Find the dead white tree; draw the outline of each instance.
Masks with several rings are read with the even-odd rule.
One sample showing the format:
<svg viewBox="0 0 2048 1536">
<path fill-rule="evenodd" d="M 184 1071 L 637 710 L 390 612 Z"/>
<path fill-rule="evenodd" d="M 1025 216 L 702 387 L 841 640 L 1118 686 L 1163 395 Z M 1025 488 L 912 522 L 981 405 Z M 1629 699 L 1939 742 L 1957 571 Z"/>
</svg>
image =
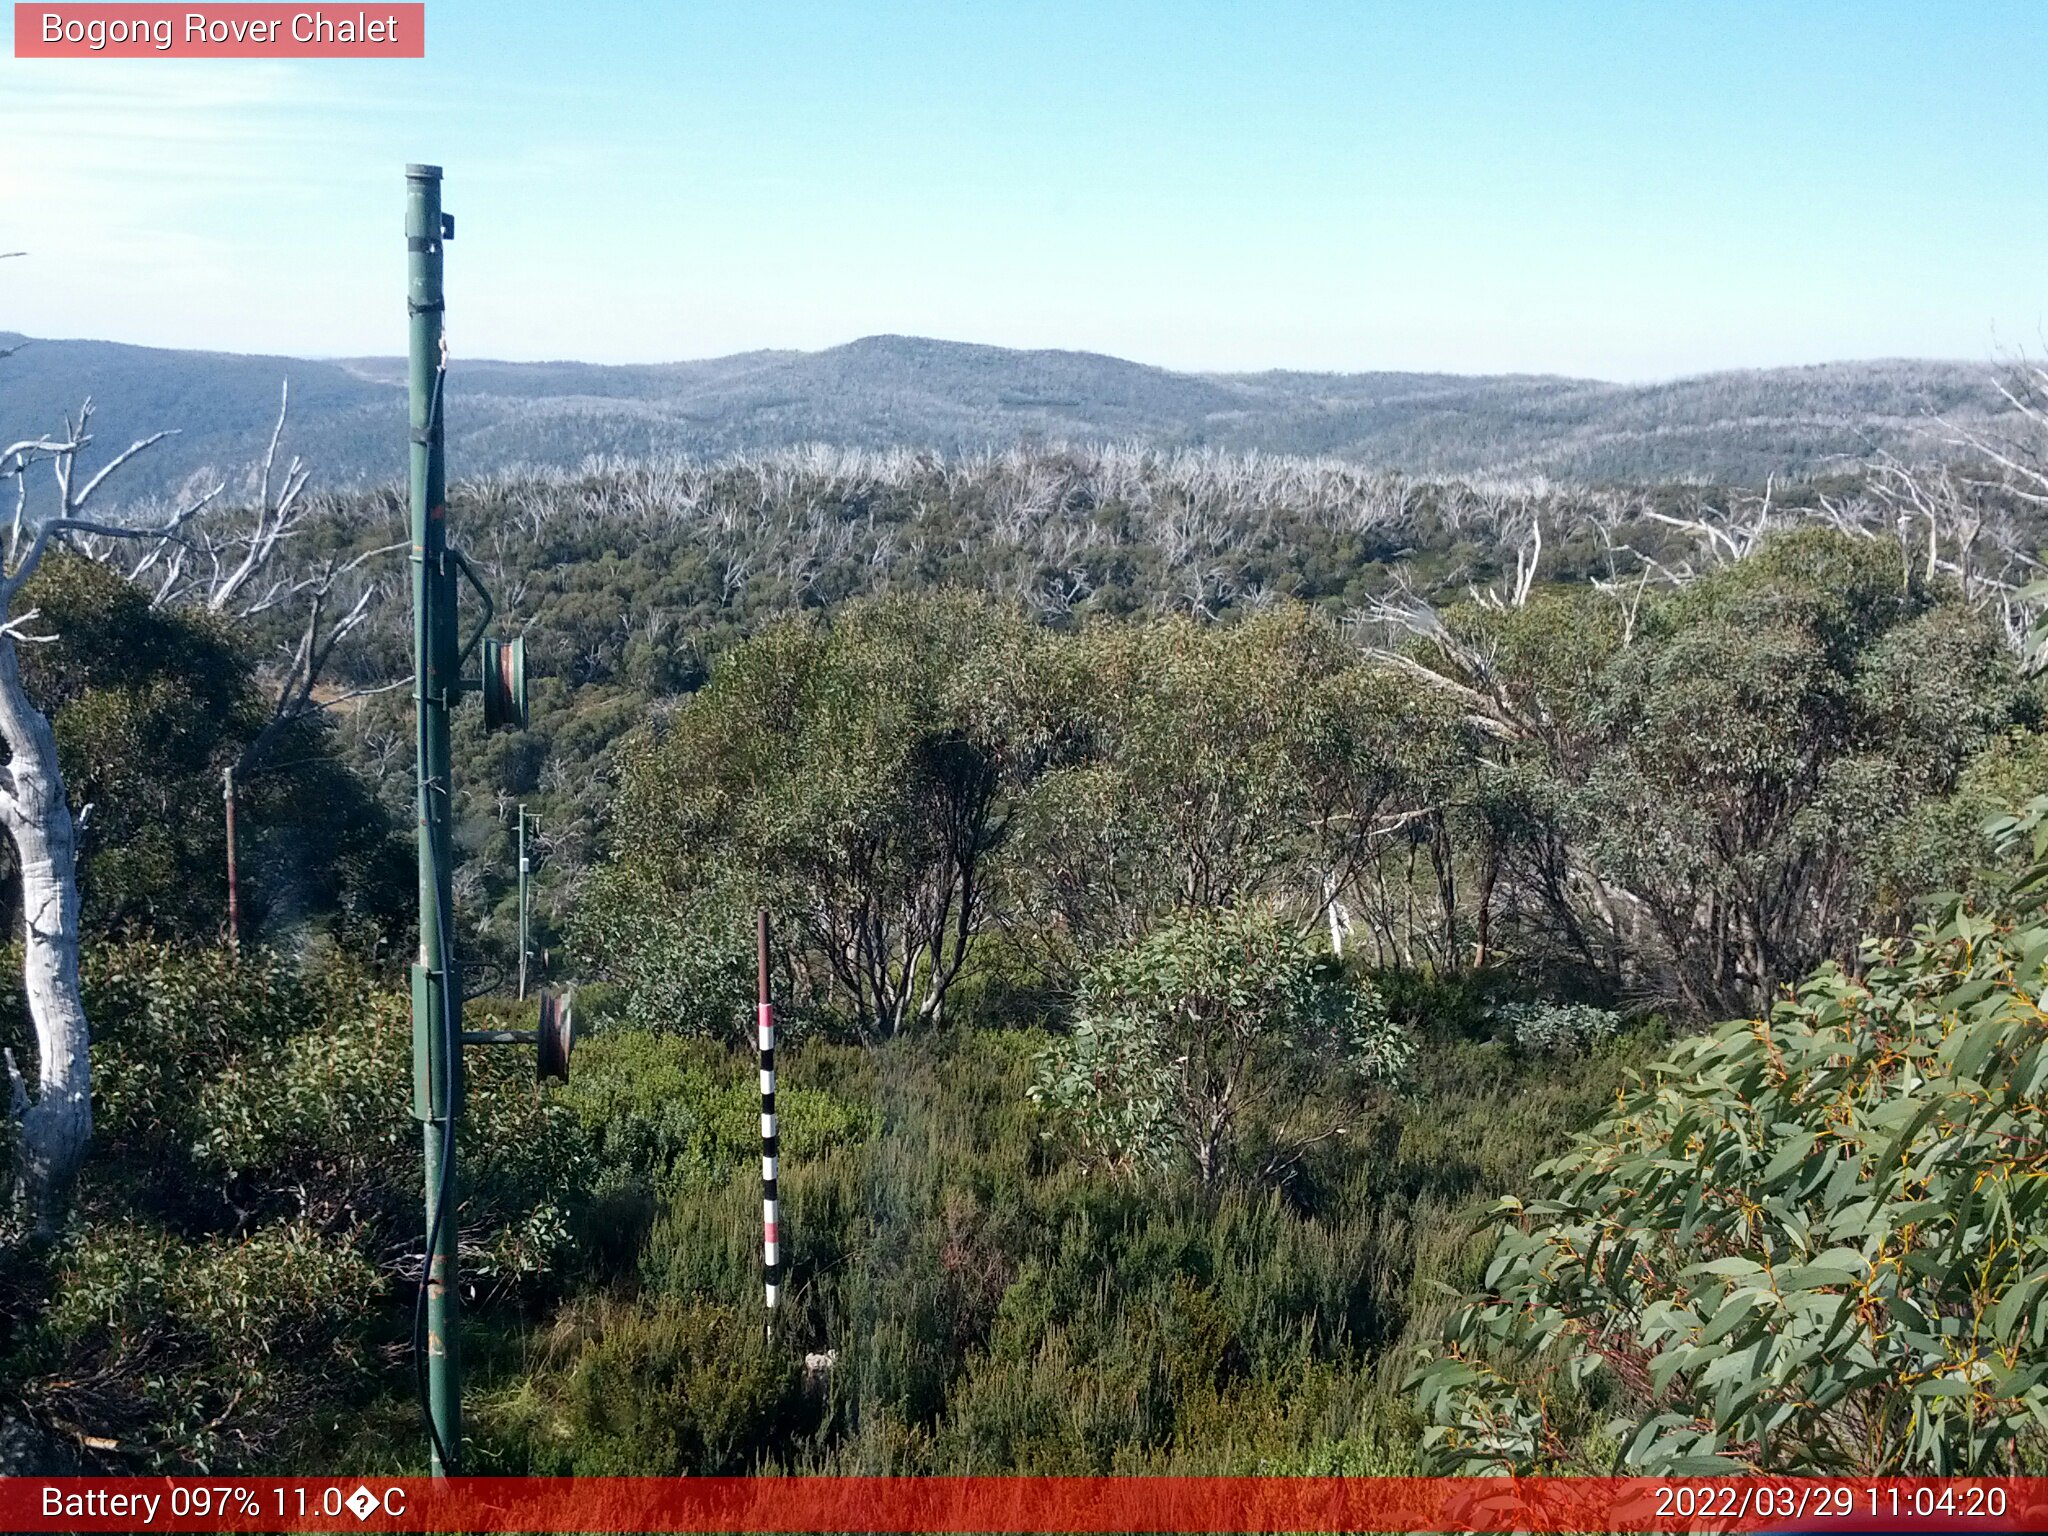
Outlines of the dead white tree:
<svg viewBox="0 0 2048 1536">
<path fill-rule="evenodd" d="M 79 457 L 92 440 L 90 400 L 61 435 L 20 440 L 0 451 L 0 481 L 15 480 L 16 496 L 4 570 L 0 570 L 0 737 L 9 755 L 0 772 L 0 820 L 14 846 L 20 873 L 23 920 L 23 986 L 36 1045 L 37 1088 L 33 1096 L 11 1051 L 5 1054 L 16 1153 L 14 1199 L 17 1215 L 38 1236 L 50 1235 L 63 1214 L 92 1129 L 89 1030 L 80 988 L 76 835 L 50 721 L 29 699 L 19 672 L 19 645 L 56 639 L 31 632 L 36 610 L 16 611 L 18 599 L 54 542 L 85 536 L 107 540 L 174 539 L 204 503 L 179 507 L 158 522 L 137 527 L 91 521 L 82 515 L 94 494 L 124 465 L 170 434 L 163 431 L 134 442 L 81 484 Z M 30 526 L 26 520 L 28 471 L 45 462 L 52 468 L 57 495 L 51 515 Z"/>
<path fill-rule="evenodd" d="M 1468 593 L 1477 604 L 1497 610 L 1518 609 L 1526 605 L 1540 567 L 1543 548 L 1543 525 L 1540 507 L 1532 503 L 1528 512 L 1527 527 L 1516 544 L 1516 574 L 1512 585 L 1504 594 L 1496 585 L 1481 589 L 1475 584 L 1468 584 Z"/>
<path fill-rule="evenodd" d="M 320 695 L 323 678 L 339 645 L 369 619 L 387 586 L 376 570 L 378 561 L 407 547 L 403 542 L 387 543 L 349 556 L 331 556 L 297 565 L 288 559 L 293 542 L 321 512 L 320 504 L 307 494 L 311 468 L 295 454 L 281 468 L 277 460 L 289 420 L 289 380 L 282 384 L 279 409 L 264 454 L 248 474 L 248 502 L 218 507 L 225 481 L 197 494 L 173 521 L 122 532 L 119 544 L 104 535 L 85 535 L 78 542 L 83 553 L 106 564 L 116 564 L 115 549 L 140 542 L 144 549 L 125 565 L 127 579 L 151 591 L 152 608 L 195 608 L 233 620 L 253 620 L 297 606 L 301 614 L 267 670 L 271 709 L 263 728 L 249 741 L 230 770 L 236 780 L 246 780 L 259 767 L 281 735 L 295 723 L 365 695 L 405 685 L 401 682 Z"/>
<path fill-rule="evenodd" d="M 2039 554 L 2040 520 L 2048 504 L 2048 369 L 2025 365 L 1999 386 L 2009 410 L 1986 425 L 1966 427 L 1941 422 L 1949 458 L 1910 462 L 1883 455 L 1874 461 L 1858 494 L 1822 501 L 1821 514 L 1837 530 L 1874 541 L 1892 540 L 1898 548 L 1901 583 L 1950 581 L 1967 606 L 1997 617 L 2003 637 L 2026 671 L 2043 665 L 2039 626 L 2048 609 L 2048 567 Z"/>
<path fill-rule="evenodd" d="M 1762 495 L 1732 495 L 1724 509 L 1716 510 L 1702 505 L 1695 517 L 1681 517 L 1645 508 L 1646 518 L 1681 531 L 1696 541 L 1703 557 L 1713 566 L 1732 565 L 1750 557 L 1780 522 L 1775 504 L 1775 477 L 1768 477 Z"/>
<path fill-rule="evenodd" d="M 16 850 L 22 884 L 24 989 L 35 1040 L 37 1081 L 34 1095 L 11 1051 L 5 1056 L 16 1149 L 14 1203 L 18 1217 L 39 1235 L 48 1235 L 61 1219 L 92 1131 L 90 1033 L 80 990 L 76 827 L 67 801 L 52 726 L 23 689 L 17 647 L 58 638 L 31 632 L 35 610 L 16 612 L 17 601 L 54 544 L 68 542 L 88 557 L 114 566 L 152 592 L 153 606 L 187 606 L 246 620 L 297 601 L 305 616 L 274 675 L 273 711 L 231 772 L 243 775 L 284 729 L 319 710 L 375 689 L 366 688 L 323 699 L 316 692 L 338 644 L 368 619 L 383 584 L 365 575 L 377 559 L 405 546 L 391 544 L 289 571 L 282 557 L 309 514 L 307 467 L 294 456 L 279 474 L 276 462 L 288 415 L 288 385 L 266 451 L 253 476 L 254 497 L 246 509 L 202 519 L 225 489 L 220 482 L 142 517 L 116 522 L 83 516 L 93 497 L 122 467 L 173 433 L 164 430 L 137 440 L 84 478 L 81 457 L 93 441 L 90 399 L 61 433 L 14 442 L 0 452 L 0 485 L 14 481 L 14 504 L 0 576 L 0 739 L 9 755 L 0 772 L 0 817 Z M 56 493 L 46 516 L 30 519 L 30 471 L 46 464 Z M 131 561 L 116 556 L 140 548 Z"/>
<path fill-rule="evenodd" d="M 1610 522 L 1598 521 L 1594 526 L 1603 543 L 1608 575 L 1590 579 L 1594 589 L 1617 604 L 1621 625 L 1621 644 L 1625 648 L 1633 644 L 1644 604 L 1654 581 L 1661 588 L 1678 588 L 1693 579 L 1689 564 L 1673 569 L 1628 544 L 1616 544 Z M 1634 572 L 1623 570 L 1623 564 L 1633 562 Z"/>
<path fill-rule="evenodd" d="M 1464 710 L 1467 723 L 1495 739 L 1510 740 L 1540 735 L 1543 721 L 1531 717 L 1507 688 L 1496 666 L 1496 643 L 1491 636 L 1461 634 L 1448 625 L 1437 605 L 1414 590 L 1405 567 L 1396 567 L 1392 591 L 1369 599 L 1367 606 L 1350 616 L 1354 629 L 1366 638 L 1362 648 L 1366 656 L 1455 700 Z M 1436 654 L 1433 663 L 1419 659 L 1399 645 L 1404 636 L 1425 640 Z"/>
<path fill-rule="evenodd" d="M 362 697 L 406 686 L 407 679 L 331 692 L 324 697 L 319 693 L 329 664 L 340 644 L 367 621 L 386 590 L 382 581 L 361 579 L 368 566 L 407 546 L 398 543 L 370 549 L 346 559 L 326 559 L 287 584 L 289 593 L 303 603 L 303 618 L 271 681 L 272 707 L 267 721 L 241 752 L 233 771 L 239 780 L 257 768 L 280 736 L 294 724 Z"/>
</svg>

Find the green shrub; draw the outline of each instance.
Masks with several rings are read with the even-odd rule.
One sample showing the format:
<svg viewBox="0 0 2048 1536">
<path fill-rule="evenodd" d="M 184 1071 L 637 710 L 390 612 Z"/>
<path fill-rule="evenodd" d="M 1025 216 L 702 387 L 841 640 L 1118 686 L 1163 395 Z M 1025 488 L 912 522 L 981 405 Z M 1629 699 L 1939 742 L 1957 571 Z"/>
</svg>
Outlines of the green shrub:
<svg viewBox="0 0 2048 1536">
<path fill-rule="evenodd" d="M 599 1335 L 579 1360 L 569 1380 L 566 1419 L 569 1443 L 562 1471 L 583 1476 L 747 1473 L 796 1429 L 800 1410 L 799 1373 L 789 1355 L 766 1342 L 758 1310 L 685 1301 L 646 1311 L 611 1310 L 604 1315 Z"/>
<path fill-rule="evenodd" d="M 350 1317 L 364 1299 L 383 1289 L 376 1267 L 345 1241 L 327 1240 L 300 1222 L 264 1227 L 237 1239 L 187 1243 L 161 1231 L 130 1225 L 105 1225 L 81 1235 L 65 1253 L 59 1271 L 60 1287 L 46 1320 L 55 1338 L 77 1341 L 96 1336 L 127 1349 L 162 1343 L 168 1352 L 237 1356 L 237 1364 L 326 1340 L 323 1336 Z"/>
<path fill-rule="evenodd" d="M 586 886 L 571 923 L 571 938 L 580 957 L 608 990 L 593 1001 L 627 1025 L 649 1033 L 695 1036 L 724 1042 L 746 1037 L 755 1000 L 751 914 L 738 911 L 731 902 L 676 897 L 660 888 L 635 864 L 618 864 L 598 872 Z"/>
<path fill-rule="evenodd" d="M 1516 1046 L 1527 1053 L 1567 1056 L 1586 1054 L 1612 1040 L 1621 1030 L 1621 1017 L 1616 1012 L 1581 1003 L 1542 1002 L 1504 1004 L 1495 1010 L 1495 1017 L 1511 1029 Z"/>
<path fill-rule="evenodd" d="M 403 1277 L 420 1245 L 420 1130 L 411 1117 L 409 1000 L 332 956 L 296 966 L 267 951 L 192 951 L 159 944 L 97 945 L 87 951 L 82 983 L 95 1032 L 97 1123 L 69 1238 L 49 1259 L 39 1314 L 26 1311 L 0 1365 L 30 1413 L 88 1426 L 120 1448 L 99 1454 L 115 1466 L 230 1469 L 317 1450 L 319 1409 L 341 1410 L 375 1389 L 377 1349 L 405 1339 L 414 1291 Z M 569 1255 L 569 1210 L 581 1202 L 587 1162 L 576 1117 L 533 1083 L 530 1055 L 477 1051 L 468 1058 L 468 1110 L 462 1139 L 464 1264 L 481 1318 L 495 1301 L 543 1295 Z M 406 1390 L 402 1373 L 387 1374 L 389 1389 Z"/>
<path fill-rule="evenodd" d="M 1073 1033 L 1047 1048 L 1031 1093 L 1073 1132 L 1086 1157 L 1107 1167 L 1140 1170 L 1191 1167 L 1206 1186 L 1219 1182 L 1250 1132 L 1268 1141 L 1267 1172 L 1292 1164 L 1307 1145 L 1348 1133 L 1344 1090 L 1397 1084 L 1413 1064 L 1414 1038 L 1392 1022 L 1371 987 L 1349 982 L 1334 963 L 1311 950 L 1297 929 L 1270 912 L 1227 908 L 1181 913 L 1144 939 L 1102 956 L 1084 976 Z"/>
<path fill-rule="evenodd" d="M 1448 1322 L 1442 1350 L 1417 1378 L 1437 1460 L 1457 1468 L 1557 1465 L 1606 1397 L 1623 1465 L 1660 1472 L 1767 1470 L 1883 1475 L 2011 1473 L 2040 1451 L 2048 1410 L 2048 1154 L 2039 1131 L 2048 1042 L 2040 1001 L 2048 984 L 2048 864 L 2036 864 L 1989 914 L 1958 906 L 1909 944 L 1871 943 L 1860 980 L 1826 965 L 1766 1019 L 1738 1021 L 1686 1043 L 1573 1150 L 1540 1170 L 1538 1199 L 1503 1202 L 1511 1213 L 1479 1295 Z M 2048 799 L 2009 831 L 2036 830 L 2036 858 L 2048 856 Z"/>
<path fill-rule="evenodd" d="M 52 1303 L 19 1366 L 44 1378 L 34 1396 L 46 1411 L 90 1424 L 142 1464 L 166 1467 L 234 1465 L 280 1420 L 303 1414 L 324 1395 L 358 1384 L 370 1355 L 365 1307 L 385 1289 L 379 1269 L 349 1236 L 326 1236 L 300 1221 L 263 1227 L 234 1239 L 188 1240 L 145 1224 L 94 1223 L 58 1255 Z"/>
<path fill-rule="evenodd" d="M 682 1182 L 726 1177 L 735 1167 L 754 1166 L 760 1150 L 760 1097 L 754 1055 L 715 1044 L 621 1027 L 578 1044 L 574 1073 L 563 1098 L 585 1130 L 599 1176 L 614 1186 L 638 1178 L 665 1192 Z M 814 1158 L 874 1134 L 877 1116 L 872 1108 L 786 1079 L 778 1087 L 779 1129 L 784 1150 L 794 1161 Z"/>
<path fill-rule="evenodd" d="M 774 1345 L 786 1363 L 831 1350 L 836 1362 L 757 1448 L 768 1466 L 794 1472 L 1222 1472 L 1332 1468 L 1403 1470 L 1399 1450 L 1420 1435 L 1411 1403 L 1389 1398 L 1382 1369 L 1407 1336 L 1436 1322 L 1428 1307 L 1433 1282 L 1475 1283 L 1485 1256 L 1471 1233 L 1482 1195 L 1519 1180 L 1610 1099 L 1636 1042 L 1569 1064 L 1457 1039 L 1418 1050 L 1411 1093 L 1361 1103 L 1350 1136 L 1318 1144 L 1279 1190 L 1233 1182 L 1215 1190 L 1089 1176 L 1025 1099 L 1046 1034 L 949 1028 L 865 1048 L 811 1041 L 784 1058 L 783 1238 L 789 1269 Z M 572 1380 L 598 1395 L 620 1367 L 585 1363 L 617 1316 L 665 1319 L 725 1308 L 757 1328 L 761 1296 L 759 1190 L 747 1053 L 621 1031 L 595 1040 L 578 1112 L 625 1122 L 678 1099 L 695 1114 L 736 1112 L 731 1134 L 706 1133 L 659 1184 L 607 1159 L 608 1188 L 590 1223 L 616 1211 L 637 1230 L 616 1234 L 611 1300 L 574 1302 L 489 1384 L 478 1379 L 478 1431 L 512 1470 L 566 1471 L 593 1432 L 627 1465 L 628 1418 L 610 1431 L 572 1409 Z M 807 1126 L 829 1109 L 843 1128 L 821 1137 Z"/>
</svg>

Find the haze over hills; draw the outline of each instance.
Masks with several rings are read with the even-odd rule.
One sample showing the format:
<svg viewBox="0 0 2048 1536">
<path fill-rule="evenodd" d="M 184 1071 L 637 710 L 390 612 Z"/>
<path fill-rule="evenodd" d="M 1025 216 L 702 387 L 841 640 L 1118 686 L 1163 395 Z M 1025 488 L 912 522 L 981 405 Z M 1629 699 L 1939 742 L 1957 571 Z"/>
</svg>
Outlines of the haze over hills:
<svg viewBox="0 0 2048 1536">
<path fill-rule="evenodd" d="M 1127 441 L 1341 457 L 1408 473 L 1537 475 L 1583 481 L 1702 479 L 1755 482 L 1768 475 L 1817 473 L 1882 450 L 1911 455 L 1937 444 L 1933 418 L 1978 421 L 1999 408 L 1991 363 L 1879 361 L 1713 374 L 1644 386 L 1535 375 L 1468 376 L 1396 372 L 1191 375 L 1082 351 L 1026 351 L 901 336 L 874 336 L 818 352 L 765 351 L 656 366 L 453 361 L 448 415 L 451 470 L 459 476 L 526 463 L 571 467 L 591 455 L 724 454 L 810 442 L 968 451 L 1020 441 Z M 180 431 L 123 477 L 128 497 L 166 490 L 206 467 L 241 467 L 262 451 L 283 378 L 292 388 L 290 447 L 315 465 L 318 483 L 337 486 L 396 480 L 404 462 L 404 365 L 395 357 L 323 360 L 146 348 L 101 341 L 34 340 L 0 333 L 0 347 L 28 343 L 0 365 L 0 430 L 12 439 L 53 428 L 90 393 L 100 448 L 108 453 L 162 426 Z"/>
</svg>

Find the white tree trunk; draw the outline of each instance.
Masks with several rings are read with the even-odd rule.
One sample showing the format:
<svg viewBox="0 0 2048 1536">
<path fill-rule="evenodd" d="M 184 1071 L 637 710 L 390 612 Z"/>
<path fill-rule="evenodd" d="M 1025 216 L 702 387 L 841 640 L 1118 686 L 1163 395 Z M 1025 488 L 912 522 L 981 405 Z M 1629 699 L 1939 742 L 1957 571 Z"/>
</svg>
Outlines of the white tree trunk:
<svg viewBox="0 0 2048 1536">
<path fill-rule="evenodd" d="M 14 614 L 15 599 L 36 571 L 53 538 L 85 536 L 104 541 L 141 541 L 154 547 L 128 574 L 134 580 L 168 559 L 155 601 L 162 603 L 178 587 L 187 541 L 180 533 L 221 491 L 218 485 L 156 523 L 98 523 L 79 516 L 96 490 L 118 469 L 168 435 L 165 431 L 138 440 L 80 483 L 77 456 L 92 440 L 90 398 L 61 438 L 31 439 L 0 448 L 0 478 L 17 481 L 13 516 L 0 549 L 0 740 L 10 755 L 0 770 L 0 818 L 19 856 L 24 920 L 23 986 L 37 1050 L 38 1088 L 32 1100 L 18 1063 L 7 1054 L 15 1144 L 15 1209 L 40 1235 L 52 1232 L 66 1210 L 92 1129 L 89 1031 L 80 988 L 76 830 L 67 804 L 52 724 L 28 699 L 18 672 L 17 635 L 34 613 Z M 248 553 L 206 604 L 215 611 L 236 607 L 236 593 L 263 570 L 305 513 L 306 468 L 294 458 L 276 501 L 270 499 L 271 471 L 286 415 L 287 393 L 262 466 L 255 525 L 247 540 Z M 272 593 L 312 591 L 313 607 L 297 661 L 280 697 L 280 716 L 307 712 L 319 672 L 334 644 L 365 617 L 371 597 L 368 591 L 321 635 L 321 613 L 335 583 L 381 550 L 336 564 L 306 583 L 274 583 Z M 39 462 L 53 465 L 58 492 L 54 517 L 27 521 L 26 471 Z M 239 541 L 213 539 L 205 546 L 217 560 Z M 239 604 L 244 617 L 272 604 L 266 598 Z"/>
<path fill-rule="evenodd" d="M 24 925 L 23 985 L 36 1042 L 39 1091 L 31 1102 L 17 1064 L 9 1057 L 16 1136 L 16 1209 L 41 1235 L 51 1232 L 63 1214 L 92 1129 L 89 1035 L 79 981 L 79 904 L 75 864 L 75 833 L 62 782 L 54 733 L 48 719 L 30 703 L 20 679 L 15 637 L 0 632 L 0 736 L 10 755 L 0 774 L 0 818 L 14 844 L 20 869 Z"/>
<path fill-rule="evenodd" d="M 40 1236 L 53 1232 L 67 1208 L 92 1130 L 90 1035 L 80 987 L 76 829 L 69 813 L 53 727 L 28 698 L 19 673 L 18 636 L 35 611 L 17 614 L 13 605 L 55 539 L 84 535 L 106 541 L 153 540 L 160 555 L 219 492 L 218 486 L 155 524 L 100 524 L 78 515 L 109 476 L 169 434 L 163 431 L 136 441 L 80 484 L 77 455 L 91 443 L 92 402 L 88 398 L 62 439 L 28 439 L 0 450 L 0 477 L 16 480 L 13 515 L 0 554 L 0 740 L 9 756 L 0 769 L 0 820 L 17 850 L 23 909 L 23 989 L 36 1043 L 38 1086 L 33 1100 L 11 1051 L 6 1054 L 14 1143 L 16 1213 Z M 277 433 L 263 467 L 264 504 L 256 530 L 272 550 L 293 521 L 304 477 L 296 461 L 287 473 L 287 489 L 275 506 L 268 504 L 269 470 Z M 28 521 L 27 470 L 39 462 L 53 465 L 57 490 L 55 516 Z"/>
</svg>

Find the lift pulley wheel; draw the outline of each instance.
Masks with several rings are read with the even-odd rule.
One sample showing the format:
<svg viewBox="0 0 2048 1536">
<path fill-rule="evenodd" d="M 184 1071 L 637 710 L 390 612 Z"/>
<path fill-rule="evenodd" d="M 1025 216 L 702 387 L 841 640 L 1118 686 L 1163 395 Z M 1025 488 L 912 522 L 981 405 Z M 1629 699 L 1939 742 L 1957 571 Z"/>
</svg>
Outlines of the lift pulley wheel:
<svg viewBox="0 0 2048 1536">
<path fill-rule="evenodd" d="M 573 1009 L 573 993 L 557 993 L 544 989 L 539 998 L 539 1022 L 536 1034 L 536 1061 L 537 1079 L 542 1080 L 551 1077 L 566 1082 L 569 1076 L 569 1062 L 574 1040 Z"/>
<path fill-rule="evenodd" d="M 525 729 L 529 721 L 523 636 L 506 641 L 486 641 L 482 647 L 482 691 L 484 722 L 486 730 Z"/>
</svg>

